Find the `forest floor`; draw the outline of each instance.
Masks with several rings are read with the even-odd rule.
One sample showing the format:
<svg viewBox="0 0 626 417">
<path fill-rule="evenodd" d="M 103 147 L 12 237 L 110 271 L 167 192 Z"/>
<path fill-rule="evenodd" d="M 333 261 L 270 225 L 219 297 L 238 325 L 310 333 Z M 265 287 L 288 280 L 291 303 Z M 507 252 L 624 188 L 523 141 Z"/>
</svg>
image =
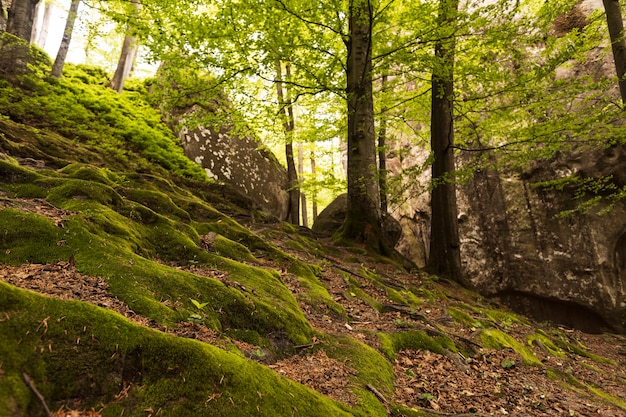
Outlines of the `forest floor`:
<svg viewBox="0 0 626 417">
<path fill-rule="evenodd" d="M 457 354 L 442 355 L 425 350 L 405 350 L 398 353 L 393 364 L 396 376 L 393 396 L 386 396 L 369 386 L 384 404 L 397 403 L 431 410 L 434 415 L 611 416 L 626 415 L 626 411 L 587 393 L 597 387 L 614 399 L 626 399 L 626 339 L 622 336 L 606 334 L 588 334 L 569 329 L 561 329 L 570 340 L 603 360 L 582 357 L 578 355 L 553 356 L 540 343 L 530 347 L 545 366 L 528 366 L 523 364 L 521 356 L 512 349 L 490 350 L 479 347 L 471 357 L 463 357 Z M 450 285 L 447 299 L 425 302 L 418 311 L 405 309 L 389 300 L 383 290 L 360 272 L 362 267 L 376 271 L 377 275 L 389 280 L 389 286 L 419 285 L 419 275 L 399 273 L 393 265 L 372 262 L 371 258 L 348 253 L 342 248 L 333 248 L 333 255 L 316 258 L 302 252 L 281 248 L 306 261 L 324 265 L 320 278 L 335 301 L 343 306 L 351 318 L 350 322 L 322 314 L 302 302 L 301 307 L 312 326 L 322 332 L 334 335 L 347 334 L 375 348 L 380 348 L 376 332 L 407 329 L 445 332 L 469 343 L 477 329 L 457 323 L 448 314 L 448 303 L 455 302 L 454 291 L 459 291 L 458 301 L 468 296 Z M 265 362 L 257 353 L 258 347 L 232 340 L 225 341 L 220 335 L 200 324 L 189 322 L 179 323 L 177 328 L 166 328 L 133 312 L 129 307 L 108 292 L 108 285 L 101 278 L 80 274 L 71 261 L 45 265 L 29 264 L 18 267 L 0 265 L 0 279 L 20 287 L 63 299 L 81 300 L 116 311 L 136 323 L 182 337 L 192 338 L 215 345 L 234 343 L 251 358 Z M 349 405 L 357 400 L 349 391 L 350 376 L 355 372 L 350 363 L 329 358 L 323 351 L 303 347 L 298 355 L 277 361 L 266 361 L 266 365 L 278 373 Z M 360 289 L 383 305 L 382 313 L 357 297 L 351 296 L 342 272 L 346 272 L 359 281 Z M 545 325 L 512 322 L 506 326 L 506 333 L 519 340 Z M 55 412 L 55 417 L 99 416 L 96 412 L 78 412 L 69 405 L 67 409 Z M 33 204 L 22 208 L 54 218 L 57 214 L 49 206 Z M 303 291 L 297 279 L 284 271 L 283 282 L 296 294 Z M 191 266 L 193 273 L 224 279 L 218 271 Z M 563 384 L 563 377 L 572 376 L 581 386 Z M 267 266 L 281 271 L 279 267 L 268 262 Z M 65 213 L 58 213 L 59 222 Z"/>
</svg>

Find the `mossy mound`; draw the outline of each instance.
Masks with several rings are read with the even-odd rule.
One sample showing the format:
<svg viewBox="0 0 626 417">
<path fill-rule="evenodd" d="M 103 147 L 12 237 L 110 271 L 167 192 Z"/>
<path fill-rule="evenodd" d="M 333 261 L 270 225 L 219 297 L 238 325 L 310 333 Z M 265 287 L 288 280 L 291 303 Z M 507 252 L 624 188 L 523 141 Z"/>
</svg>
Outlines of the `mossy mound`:
<svg viewBox="0 0 626 417">
<path fill-rule="evenodd" d="M 132 324 L 119 315 L 85 303 L 58 300 L 38 295 L 0 282 L 0 338 L 4 341 L 0 346 L 3 376 L 0 380 L 0 410 L 2 415 L 39 415 L 41 406 L 21 379 L 25 372 L 52 407 L 58 408 L 76 398 L 80 398 L 80 408 L 99 410 L 103 416 L 144 416 L 147 409 L 158 410 L 168 416 L 266 416 L 292 415 L 313 416 L 328 415 L 337 416 L 350 415 L 341 406 L 318 394 L 238 355 L 193 340 L 174 337 Z"/>
</svg>

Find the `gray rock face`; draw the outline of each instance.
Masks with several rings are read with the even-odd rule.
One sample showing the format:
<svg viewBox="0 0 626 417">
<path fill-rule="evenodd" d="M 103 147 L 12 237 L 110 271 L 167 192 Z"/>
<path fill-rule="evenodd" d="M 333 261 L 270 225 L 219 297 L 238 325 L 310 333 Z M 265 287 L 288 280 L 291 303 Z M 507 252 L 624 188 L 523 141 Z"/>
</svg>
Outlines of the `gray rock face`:
<svg viewBox="0 0 626 417">
<path fill-rule="evenodd" d="M 578 158 L 574 153 L 568 157 L 562 156 L 545 167 L 527 172 L 520 176 L 502 175 L 493 171 L 480 172 L 461 189 L 461 206 L 467 213 L 467 220 L 461 224 L 462 251 L 465 268 L 475 285 L 483 294 L 496 297 L 515 308 L 540 320 L 550 320 L 589 331 L 600 331 L 603 327 L 621 331 L 626 330 L 625 288 L 626 270 L 626 204 L 620 203 L 604 215 L 596 214 L 607 206 L 601 205 L 589 214 L 577 213 L 564 217 L 558 215 L 563 211 L 575 208 L 575 190 L 552 191 L 533 188 L 530 184 L 546 179 L 550 171 L 552 179 L 559 166 L 577 170 Z M 610 173 L 605 161 L 595 164 L 596 169 L 586 166 L 588 176 L 597 177 Z M 590 159 L 595 158 L 592 152 L 586 152 Z M 595 154 L 596 161 L 602 160 Z"/>
<path fill-rule="evenodd" d="M 251 138 L 234 135 L 226 128 L 222 128 L 218 131 L 200 126 L 192 130 L 185 127 L 179 133 L 186 156 L 203 167 L 209 177 L 232 185 L 256 202 L 262 210 L 282 220 L 286 218 L 288 207 L 288 195 L 286 191 L 287 176 L 285 170 L 271 153 L 259 148 L 259 143 Z"/>
</svg>

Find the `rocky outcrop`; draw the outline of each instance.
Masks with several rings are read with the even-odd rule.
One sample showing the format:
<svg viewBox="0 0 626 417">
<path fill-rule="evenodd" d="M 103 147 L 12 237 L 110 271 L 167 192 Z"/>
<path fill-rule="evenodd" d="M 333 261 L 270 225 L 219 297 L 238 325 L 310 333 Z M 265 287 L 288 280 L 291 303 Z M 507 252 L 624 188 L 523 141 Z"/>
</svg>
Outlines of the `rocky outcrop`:
<svg viewBox="0 0 626 417">
<path fill-rule="evenodd" d="M 476 171 L 471 179 L 457 189 L 462 260 L 467 275 L 481 293 L 539 320 L 548 320 L 592 332 L 608 329 L 626 333 L 626 200 L 601 202 L 588 212 L 575 211 L 580 190 L 575 186 L 553 189 L 536 187 L 537 183 L 575 175 L 584 179 L 610 179 L 616 190 L 626 188 L 626 145 L 616 145 L 602 149 L 575 149 L 556 154 L 551 160 L 533 163 L 522 171 L 499 171 L 488 169 Z M 401 220 L 411 224 L 412 232 L 404 225 L 404 236 L 400 244 L 403 252 L 419 265 L 425 265 L 427 251 L 430 206 L 422 193 L 416 197 L 408 196 L 408 202 L 394 212 Z M 602 48 L 591 51 L 589 60 L 557 69 L 556 77 L 564 80 L 588 75 L 595 79 L 612 76 L 614 70 L 611 56 Z M 586 1 L 555 24 L 555 32 L 564 33 L 585 24 L 582 14 L 602 5 L 596 1 Z M 417 155 L 395 167 L 393 172 L 401 172 L 409 163 L 418 164 L 425 158 Z M 605 93 L 617 97 L 616 85 Z M 428 178 L 419 178 L 420 183 L 428 184 Z"/>
<path fill-rule="evenodd" d="M 576 207 L 576 189 L 550 190 L 533 187 L 536 183 L 547 179 L 564 166 L 576 170 L 578 158 L 572 153 L 569 158 L 563 155 L 540 168 L 529 170 L 521 175 L 504 174 L 491 170 L 476 173 L 473 179 L 461 189 L 463 206 L 467 213 L 466 221 L 461 223 L 462 251 L 465 268 L 478 290 L 486 295 L 495 297 L 514 308 L 541 320 L 550 320 L 589 331 L 599 331 L 605 328 L 621 331 L 626 330 L 626 318 L 624 282 L 626 278 L 626 204 L 619 203 L 606 213 L 598 215 L 607 205 L 602 203 L 589 213 L 575 212 L 566 216 L 560 214 Z M 598 177 L 608 174 L 606 160 L 597 164 L 596 171 L 587 165 L 587 176 Z M 585 153 L 591 160 L 602 161 L 599 150 L 596 155 L 590 152 Z"/>
<path fill-rule="evenodd" d="M 183 127 L 179 134 L 187 157 L 199 164 L 204 168 L 209 178 L 221 181 L 230 184 L 256 202 L 262 210 L 282 220 L 286 218 L 288 207 L 288 195 L 286 191 L 286 171 L 271 152 L 260 148 L 260 143 L 252 138 L 233 134 L 231 130 L 225 127 L 218 130 L 200 126 L 194 129 Z"/>
</svg>

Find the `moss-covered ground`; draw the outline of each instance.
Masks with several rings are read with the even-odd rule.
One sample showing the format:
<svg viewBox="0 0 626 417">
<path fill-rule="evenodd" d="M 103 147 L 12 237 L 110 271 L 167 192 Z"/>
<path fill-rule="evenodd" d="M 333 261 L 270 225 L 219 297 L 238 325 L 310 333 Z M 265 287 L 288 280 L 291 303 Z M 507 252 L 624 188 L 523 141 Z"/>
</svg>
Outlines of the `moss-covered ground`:
<svg viewBox="0 0 626 417">
<path fill-rule="evenodd" d="M 44 74 L 48 63 L 41 56 L 32 73 L 15 80 L 0 80 L 0 269 L 21 265 L 66 263 L 82 275 L 101 278 L 110 297 L 125 305 L 141 322 L 80 299 L 70 300 L 34 292 L 0 280 L 0 416 L 44 416 L 36 390 L 51 408 L 92 409 L 103 416 L 387 416 L 431 415 L 444 403 L 431 392 L 419 392 L 418 373 L 435 380 L 445 370 L 451 379 L 474 376 L 537 373 L 587 400 L 622 412 L 626 407 L 620 398 L 626 376 L 616 371 L 617 388 L 573 371 L 577 360 L 584 361 L 586 373 L 607 378 L 624 363 L 594 352 L 562 329 L 542 328 L 521 317 L 481 302 L 479 296 L 387 261 L 368 259 L 365 249 L 332 247 L 332 243 L 253 211 L 247 201 L 224 185 L 208 182 L 202 171 L 184 157 L 176 139 L 149 105 L 141 84 L 119 96 L 105 88 L 107 75 L 96 69 L 70 66 L 61 81 L 48 80 Z M 330 366 L 317 381 L 307 377 L 306 365 L 290 373 L 277 371 L 322 350 Z M 182 337 L 176 330 L 189 324 L 215 335 L 215 343 Z M 336 378 L 352 400 L 343 402 L 333 389 Z M 446 359 L 453 365 L 429 367 L 430 362 Z M 333 372 L 332 363 L 350 369 L 347 373 Z M 41 284 L 48 289 L 60 284 L 50 279 Z M 497 372 L 483 370 L 495 363 Z M 457 397 L 468 397 L 458 389 Z"/>
</svg>

